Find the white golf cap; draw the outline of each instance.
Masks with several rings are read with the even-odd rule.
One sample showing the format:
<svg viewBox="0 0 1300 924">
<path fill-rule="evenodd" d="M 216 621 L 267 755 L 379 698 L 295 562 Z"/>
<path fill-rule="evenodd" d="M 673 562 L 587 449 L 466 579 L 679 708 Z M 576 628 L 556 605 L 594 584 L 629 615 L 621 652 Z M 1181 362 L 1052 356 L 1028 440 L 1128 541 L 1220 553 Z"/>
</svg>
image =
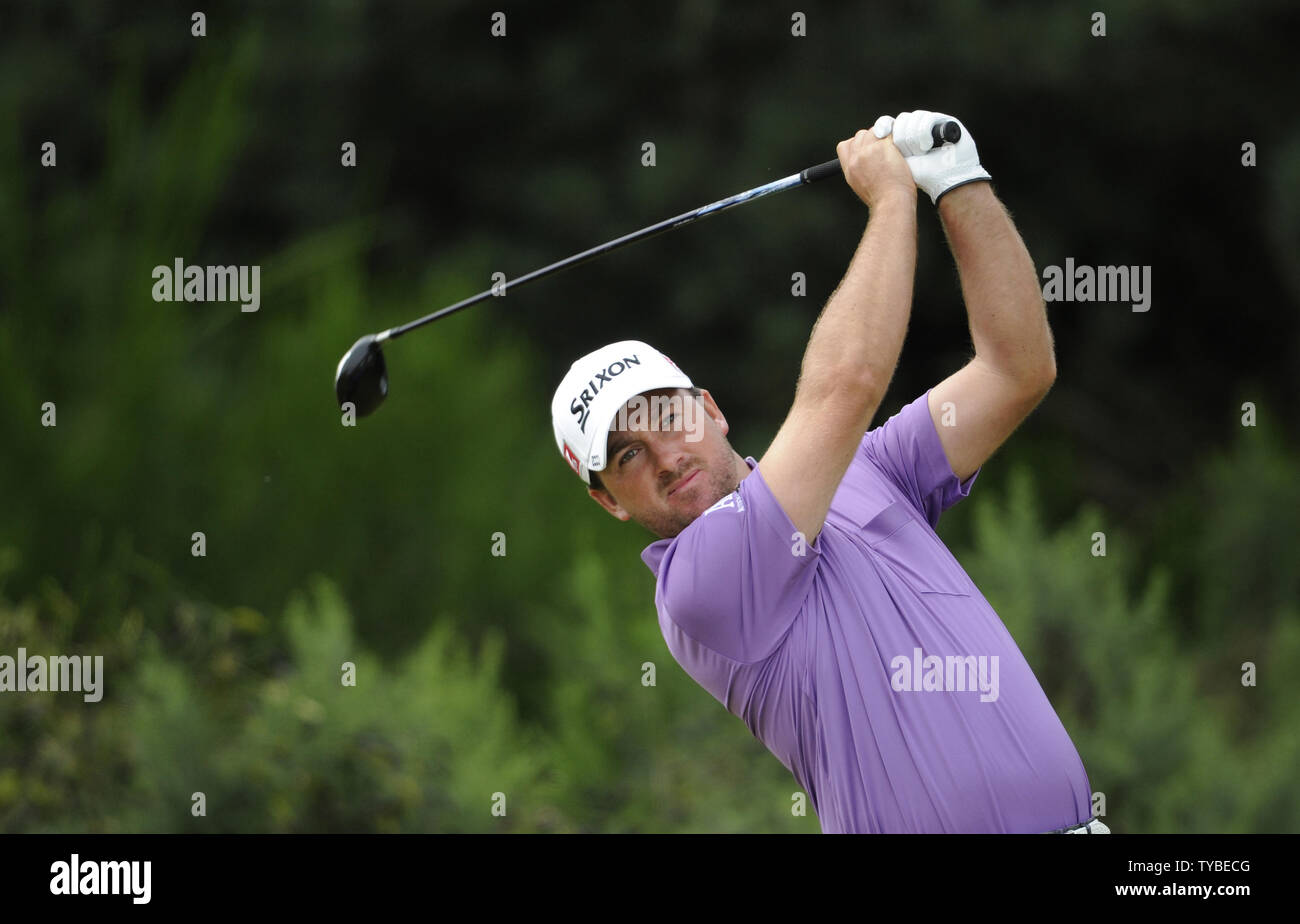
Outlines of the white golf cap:
<svg viewBox="0 0 1300 924">
<path fill-rule="evenodd" d="M 610 344 L 590 353 L 574 362 L 557 389 L 552 400 L 552 417 L 557 446 L 565 460 L 584 482 L 591 485 L 589 472 L 604 470 L 607 461 L 605 457 L 609 430 L 615 418 L 626 403 L 637 395 L 663 388 L 693 388 L 692 382 L 667 356 L 642 341 L 629 340 Z"/>
</svg>

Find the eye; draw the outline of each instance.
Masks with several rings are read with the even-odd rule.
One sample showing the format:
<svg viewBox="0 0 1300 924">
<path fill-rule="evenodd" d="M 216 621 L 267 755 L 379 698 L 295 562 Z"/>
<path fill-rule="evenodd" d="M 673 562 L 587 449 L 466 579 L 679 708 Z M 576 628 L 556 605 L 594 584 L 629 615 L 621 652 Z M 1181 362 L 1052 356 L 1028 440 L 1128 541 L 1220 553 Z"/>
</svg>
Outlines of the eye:
<svg viewBox="0 0 1300 924">
<path fill-rule="evenodd" d="M 620 457 L 619 464 L 621 466 L 631 458 L 632 458 L 633 453 L 637 451 L 636 449 L 629 449 Z"/>
</svg>

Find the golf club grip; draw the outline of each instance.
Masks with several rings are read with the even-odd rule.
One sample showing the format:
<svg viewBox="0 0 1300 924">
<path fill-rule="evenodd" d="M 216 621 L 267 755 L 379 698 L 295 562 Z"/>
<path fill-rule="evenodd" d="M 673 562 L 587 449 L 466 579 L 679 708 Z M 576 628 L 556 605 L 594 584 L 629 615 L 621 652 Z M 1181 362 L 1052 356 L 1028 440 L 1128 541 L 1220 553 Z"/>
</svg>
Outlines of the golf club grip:
<svg viewBox="0 0 1300 924">
<path fill-rule="evenodd" d="M 961 139 L 961 130 L 959 124 L 952 120 L 944 122 L 936 122 L 932 127 L 931 132 L 935 147 L 939 147 L 946 142 L 955 143 Z M 812 167 L 808 168 L 801 172 L 802 183 L 807 184 L 835 175 L 841 175 L 842 169 L 838 159 L 834 159 Z"/>
</svg>

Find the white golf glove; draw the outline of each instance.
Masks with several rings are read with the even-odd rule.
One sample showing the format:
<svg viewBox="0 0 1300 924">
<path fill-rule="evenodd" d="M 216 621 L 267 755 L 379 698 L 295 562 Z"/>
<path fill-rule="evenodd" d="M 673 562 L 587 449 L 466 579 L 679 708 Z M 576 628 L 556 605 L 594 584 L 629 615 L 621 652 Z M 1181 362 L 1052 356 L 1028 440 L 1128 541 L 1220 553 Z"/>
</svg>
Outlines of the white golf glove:
<svg viewBox="0 0 1300 924">
<path fill-rule="evenodd" d="M 905 157 L 917 186 L 928 194 L 935 205 L 943 194 L 959 186 L 978 181 L 991 181 L 991 177 L 980 164 L 975 142 L 964 125 L 957 118 L 941 113 L 920 110 L 900 113 L 898 117 L 881 116 L 872 128 L 879 139 L 892 134 L 894 144 Z M 961 139 L 955 144 L 945 144 L 935 150 L 932 134 L 933 124 L 953 120 L 961 127 Z"/>
</svg>

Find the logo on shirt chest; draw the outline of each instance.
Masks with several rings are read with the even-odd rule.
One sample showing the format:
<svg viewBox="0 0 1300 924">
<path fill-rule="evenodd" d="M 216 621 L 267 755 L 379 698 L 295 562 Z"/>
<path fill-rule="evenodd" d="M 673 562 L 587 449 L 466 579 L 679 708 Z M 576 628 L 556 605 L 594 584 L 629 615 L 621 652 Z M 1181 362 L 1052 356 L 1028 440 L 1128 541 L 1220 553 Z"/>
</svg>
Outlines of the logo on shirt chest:
<svg viewBox="0 0 1300 924">
<path fill-rule="evenodd" d="M 737 491 L 723 498 L 709 508 L 702 512 L 701 517 L 705 516 L 722 509 L 734 509 L 742 513 L 745 509 L 743 500 Z"/>
</svg>

